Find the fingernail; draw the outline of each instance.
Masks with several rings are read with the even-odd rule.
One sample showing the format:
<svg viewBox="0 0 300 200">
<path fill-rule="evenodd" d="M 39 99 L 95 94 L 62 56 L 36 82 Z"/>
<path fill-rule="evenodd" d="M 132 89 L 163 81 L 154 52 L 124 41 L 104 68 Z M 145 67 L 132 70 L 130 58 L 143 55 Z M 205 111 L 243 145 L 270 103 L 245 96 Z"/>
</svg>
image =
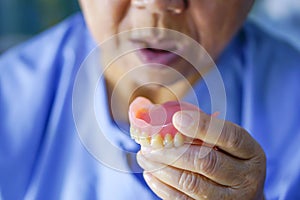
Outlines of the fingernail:
<svg viewBox="0 0 300 200">
<path fill-rule="evenodd" d="M 192 116 L 189 112 L 192 112 L 190 111 L 182 111 L 180 112 L 175 114 L 174 117 L 174 122 L 175 126 L 179 126 L 177 127 L 185 129 L 191 127 L 193 124 L 194 120 Z"/>
</svg>

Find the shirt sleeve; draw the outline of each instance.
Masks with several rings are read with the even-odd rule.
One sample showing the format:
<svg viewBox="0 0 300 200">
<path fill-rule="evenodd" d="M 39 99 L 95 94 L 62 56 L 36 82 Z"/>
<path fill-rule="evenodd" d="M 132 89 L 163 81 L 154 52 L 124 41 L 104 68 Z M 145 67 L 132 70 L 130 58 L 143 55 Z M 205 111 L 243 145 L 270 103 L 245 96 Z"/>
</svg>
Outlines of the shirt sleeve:
<svg viewBox="0 0 300 200">
<path fill-rule="evenodd" d="M 0 190 L 5 197 L 5 192 L 10 193 L 17 190 L 20 195 L 25 191 L 26 185 L 30 180 L 30 176 L 34 167 L 34 161 L 36 158 L 41 144 L 43 143 L 45 130 L 47 125 L 47 120 L 49 116 L 55 93 L 54 92 L 56 80 L 55 79 L 55 70 L 50 68 L 49 58 L 40 55 L 49 53 L 49 56 L 51 56 L 50 52 L 38 51 L 34 44 L 21 50 L 16 49 L 6 54 L 1 58 L 0 63 L 0 130 Z"/>
<path fill-rule="evenodd" d="M 7 52 L 0 57 L 0 200 L 2 195 L 4 199 L 22 199 L 28 188 L 35 172 L 43 149 L 48 139 L 49 141 L 48 131 L 56 125 L 51 124 L 51 119 L 56 116 L 54 112 L 53 107 L 64 98 L 65 94 L 58 95 L 59 88 L 65 87 L 76 69 L 82 60 L 80 56 L 74 57 L 74 49 L 79 49 L 84 52 L 84 45 L 85 40 L 81 39 L 86 32 L 83 26 L 81 15 L 70 18 L 67 20 L 27 42 Z M 79 51 L 78 55 L 86 55 Z"/>
</svg>

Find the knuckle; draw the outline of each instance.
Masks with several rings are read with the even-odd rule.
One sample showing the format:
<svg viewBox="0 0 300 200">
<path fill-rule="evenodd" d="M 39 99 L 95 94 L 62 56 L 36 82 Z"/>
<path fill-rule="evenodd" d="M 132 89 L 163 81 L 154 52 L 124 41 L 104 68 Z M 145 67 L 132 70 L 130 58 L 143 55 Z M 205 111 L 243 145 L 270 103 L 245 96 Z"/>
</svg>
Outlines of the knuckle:
<svg viewBox="0 0 300 200">
<path fill-rule="evenodd" d="M 226 133 L 224 137 L 228 147 L 232 149 L 239 149 L 241 146 L 243 142 L 242 139 L 242 137 L 240 137 L 240 128 L 232 124 L 226 126 Z"/>
<path fill-rule="evenodd" d="M 258 147 L 257 146 L 258 151 L 257 155 L 260 159 L 261 163 L 265 164 L 267 161 L 267 157 L 265 152 L 259 144 L 257 145 Z"/>
<path fill-rule="evenodd" d="M 189 200 L 192 199 L 187 196 L 187 195 L 183 194 L 181 194 L 173 198 L 176 200 Z M 172 199 L 171 197 L 170 199 Z"/>
<path fill-rule="evenodd" d="M 205 156 L 204 159 L 197 161 L 200 162 L 199 167 L 200 165 L 200 170 L 204 172 L 206 173 L 204 174 L 208 174 L 211 175 L 215 173 L 217 169 L 218 159 L 218 157 L 215 151 L 212 150 L 212 151 Z"/>
<path fill-rule="evenodd" d="M 265 152 L 262 150 L 261 151 L 261 158 L 263 165 L 266 165 L 267 159 Z"/>
<path fill-rule="evenodd" d="M 202 119 L 200 124 L 199 125 L 199 129 L 200 133 L 205 134 L 207 131 L 209 127 L 210 122 L 210 118 L 209 118 L 205 116 L 204 115 L 203 119 Z"/>
<path fill-rule="evenodd" d="M 182 190 L 187 191 L 189 191 L 189 193 L 197 194 L 199 189 L 199 183 L 196 174 L 189 172 L 183 171 L 180 176 L 179 182 L 179 186 Z"/>
<path fill-rule="evenodd" d="M 242 184 L 240 187 L 240 189 L 244 190 L 246 194 L 247 193 L 250 194 L 254 194 L 255 192 L 259 190 L 260 186 L 260 182 L 257 181 L 257 178 L 253 177 L 248 174 L 249 175 L 246 175 Z"/>
</svg>

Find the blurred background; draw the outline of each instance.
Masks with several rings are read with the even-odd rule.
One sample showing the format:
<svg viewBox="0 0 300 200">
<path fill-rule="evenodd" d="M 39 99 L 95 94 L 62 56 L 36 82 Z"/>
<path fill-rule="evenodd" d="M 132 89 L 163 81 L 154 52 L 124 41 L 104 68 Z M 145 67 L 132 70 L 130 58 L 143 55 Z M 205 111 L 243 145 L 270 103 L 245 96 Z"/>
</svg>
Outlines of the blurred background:
<svg viewBox="0 0 300 200">
<path fill-rule="evenodd" d="M 250 16 L 255 21 L 263 26 L 267 29 L 273 34 L 282 36 L 287 38 L 288 41 L 300 50 L 300 0 L 256 0 L 254 7 Z"/>
<path fill-rule="evenodd" d="M 0 54 L 9 48 L 23 41 L 28 39 L 42 31 L 54 25 L 79 10 L 79 6 L 77 0 L 0 0 Z M 250 16 L 253 19 L 272 32 L 272 33 L 281 35 L 285 37 L 300 49 L 300 0 L 256 0 L 256 3 Z"/>
<path fill-rule="evenodd" d="M 77 0 L 1 0 L 0 3 L 0 53 L 13 46 L 21 42 L 30 38 L 40 32 L 56 24 L 60 21 L 69 16 L 73 13 L 79 10 L 79 6 Z"/>
</svg>

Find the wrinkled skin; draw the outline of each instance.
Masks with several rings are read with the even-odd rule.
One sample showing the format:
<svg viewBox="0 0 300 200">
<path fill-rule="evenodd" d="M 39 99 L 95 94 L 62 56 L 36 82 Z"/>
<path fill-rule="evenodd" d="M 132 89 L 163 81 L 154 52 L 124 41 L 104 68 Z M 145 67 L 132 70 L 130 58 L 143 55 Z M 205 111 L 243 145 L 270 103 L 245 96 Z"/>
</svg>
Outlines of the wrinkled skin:
<svg viewBox="0 0 300 200">
<path fill-rule="evenodd" d="M 195 137 L 208 143 L 215 144 L 220 150 L 216 151 L 209 148 L 195 145 L 157 151 L 142 148 L 137 157 L 139 164 L 145 169 L 144 176 L 146 181 L 152 190 L 160 197 L 164 199 L 263 199 L 263 192 L 266 164 L 264 152 L 257 142 L 242 128 L 230 122 L 226 122 L 219 138 L 204 137 L 211 117 L 202 112 L 199 119 L 192 111 L 189 118 L 190 126 L 181 124 L 176 119 L 181 113 L 174 114 L 173 122 L 177 129 L 188 137 L 193 137 L 197 133 Z M 137 6 L 135 1 L 143 1 L 141 0 L 80 0 L 81 6 L 88 26 L 95 40 L 99 43 L 115 34 L 136 28 L 151 27 L 166 28 L 178 31 L 187 35 L 201 44 L 215 61 L 244 21 L 254 0 L 189 0 L 187 8 L 182 0 L 149 0 L 146 6 Z M 159 88 L 148 85 L 142 85 L 139 91 L 133 91 L 139 83 L 138 77 L 142 76 L 144 80 L 150 81 L 155 79 L 163 78 L 159 70 L 150 69 L 142 74 L 134 74 L 122 82 L 121 86 L 115 87 L 120 78 L 135 66 L 142 63 L 134 53 L 116 61 L 111 65 L 105 74 L 108 85 L 108 98 L 110 98 L 113 90 L 117 95 L 116 109 L 119 110 L 120 120 L 127 120 L 128 107 L 124 106 L 124 102 L 129 102 L 136 96 L 144 96 L 149 98 L 155 103 L 160 103 L 182 97 L 187 88 L 180 79 L 174 81 L 167 91 L 164 87 Z M 192 68 L 184 61 L 179 60 L 175 65 L 180 69 L 192 72 Z M 187 73 L 186 79 L 192 84 L 202 77 L 190 75 L 194 73 Z M 170 7 L 181 9 L 180 13 L 170 12 Z M 217 124 L 223 122 L 214 118 L 213 122 Z M 184 153 L 176 162 L 172 161 L 184 152 Z M 160 167 L 160 170 L 152 170 Z"/>
<path fill-rule="evenodd" d="M 151 188 L 163 199 L 263 199 L 263 186 L 265 175 L 265 165 L 266 159 L 263 151 L 257 142 L 242 128 L 229 122 L 225 122 L 224 127 L 218 139 L 211 137 L 206 137 L 210 121 L 216 127 L 224 122 L 199 111 L 184 111 L 188 116 L 186 120 L 182 120 L 181 112 L 176 113 L 173 119 L 173 123 L 178 130 L 188 137 L 196 138 L 217 146 L 218 150 L 213 149 L 210 147 L 195 145 L 185 145 L 179 148 L 165 148 L 161 150 L 155 150 L 147 148 L 143 148 L 138 154 L 137 159 L 139 163 L 146 171 L 144 174 L 145 179 Z"/>
<path fill-rule="evenodd" d="M 228 0 L 224 1 L 220 0 L 189 0 L 188 7 L 180 14 L 176 14 L 169 12 L 167 8 L 171 2 L 178 4 L 184 0 L 147 0 L 150 2 L 147 6 L 140 8 L 133 4 L 134 1 L 148 1 L 146 0 L 107 0 L 103 1 L 97 0 L 93 0 L 85 1 L 81 0 L 81 6 L 89 28 L 96 41 L 100 43 L 111 37 L 113 35 L 125 31 L 147 27 L 167 28 L 180 32 L 190 37 L 202 45 L 212 58 L 216 60 L 226 45 L 244 21 L 244 20 L 254 0 Z M 116 62 L 112 64 L 107 72 L 107 78 L 112 85 L 115 85 L 120 78 L 129 71 L 142 63 L 135 54 L 120 58 Z M 149 69 L 142 74 L 139 72 L 135 73 L 131 71 L 132 78 L 131 83 L 125 84 L 127 91 L 130 84 L 138 82 L 138 77 L 141 77 L 148 82 L 155 80 L 162 81 L 166 75 L 155 69 Z M 193 67 L 189 66 L 187 62 L 181 60 L 174 64 L 179 71 L 189 71 L 193 72 Z M 197 77 L 190 77 L 185 78 L 193 80 L 199 78 L 199 74 Z M 176 86 L 182 81 L 176 80 L 178 84 Z M 155 99 L 151 100 L 156 103 Z M 145 81 L 141 84 L 145 85 Z M 180 90 L 185 91 L 182 88 Z"/>
</svg>

